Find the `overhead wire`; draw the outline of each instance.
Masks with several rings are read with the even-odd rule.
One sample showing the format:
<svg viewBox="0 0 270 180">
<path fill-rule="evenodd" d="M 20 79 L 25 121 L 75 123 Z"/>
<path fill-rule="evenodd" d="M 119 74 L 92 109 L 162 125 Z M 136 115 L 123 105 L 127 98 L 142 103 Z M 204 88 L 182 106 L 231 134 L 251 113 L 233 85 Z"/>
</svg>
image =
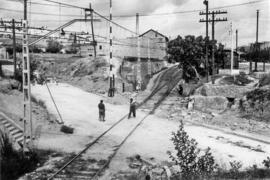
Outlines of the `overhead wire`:
<svg viewBox="0 0 270 180">
<path fill-rule="evenodd" d="M 178 14 L 193 13 L 197 12 L 204 11 L 204 9 L 199 9 L 195 10 L 192 10 L 178 11 L 167 13 L 160 13 L 144 14 L 140 14 L 140 17 L 149 16 L 158 16 L 171 15 Z M 254 0 L 256 1 L 251 1 L 244 3 L 235 4 L 220 6 L 209 8 L 209 10 L 219 9 L 235 7 L 246 5 L 248 5 L 265 2 L 270 2 L 267 0 Z M 63 7 L 75 8 L 80 9 L 86 9 L 86 8 L 69 4 L 55 1 L 49 0 L 43 0 L 41 1 L 45 1 L 58 4 L 62 4 Z M 133 14 L 127 15 L 129 14 L 125 15 L 113 15 L 113 17 L 123 18 L 130 17 L 134 17 L 137 15 Z M 32 12 L 33 14 L 50 15 L 56 15 L 58 14 L 48 13 Z M 30 2 L 33 4 L 45 5 L 49 5 L 54 6 L 53 4 L 46 4 L 34 2 Z M 16 10 L 4 8 L 0 8 L 0 9 L 5 10 L 10 10 L 16 12 L 24 12 L 22 11 Z M 77 14 L 75 14 L 63 14 L 63 16 L 73 16 Z M 107 17 L 109 16 L 105 16 L 103 17 Z"/>
</svg>

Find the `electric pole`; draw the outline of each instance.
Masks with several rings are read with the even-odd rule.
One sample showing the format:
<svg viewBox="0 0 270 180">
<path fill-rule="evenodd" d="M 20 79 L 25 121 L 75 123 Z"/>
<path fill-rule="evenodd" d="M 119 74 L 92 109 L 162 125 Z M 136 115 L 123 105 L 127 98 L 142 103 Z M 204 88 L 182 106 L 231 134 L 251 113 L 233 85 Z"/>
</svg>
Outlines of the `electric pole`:
<svg viewBox="0 0 270 180">
<path fill-rule="evenodd" d="M 14 69 L 14 77 L 15 79 L 16 67 L 16 63 L 17 65 L 16 60 L 16 31 L 14 30 L 21 28 L 22 22 L 20 21 L 15 21 L 13 18 L 11 21 L 3 20 L 1 18 L 0 24 L 1 24 L 0 28 L 4 28 L 5 30 L 9 29 L 13 29 L 12 30 L 13 37 L 12 35 L 13 43 L 13 53 Z"/>
<path fill-rule="evenodd" d="M 14 68 L 14 80 L 16 77 L 16 63 L 17 65 L 16 60 L 16 41 L 15 26 L 15 21 L 16 20 L 12 19 L 12 25 L 13 39 L 13 54 Z"/>
<path fill-rule="evenodd" d="M 231 66 L 231 76 L 233 73 L 233 63 L 234 65 L 233 61 L 234 57 L 233 48 L 234 50 L 233 46 L 234 42 L 233 44 L 233 29 L 232 22 L 231 22 L 230 26 L 231 30 L 230 28 L 231 40 L 231 64 L 230 62 Z"/>
<path fill-rule="evenodd" d="M 141 39 L 139 33 L 139 13 L 136 13 L 136 26 L 137 42 L 137 76 L 136 80 L 137 80 L 136 86 L 136 90 L 140 90 L 141 84 L 141 54 L 140 49 L 141 51 L 140 47 Z"/>
<path fill-rule="evenodd" d="M 236 49 L 235 47 L 237 56 L 236 63 L 237 70 L 239 67 L 239 61 L 240 55 L 238 55 L 238 29 L 236 29 Z"/>
<path fill-rule="evenodd" d="M 111 29 L 109 29 L 110 49 L 109 64 L 110 64 L 109 75 L 109 91 L 108 95 L 109 97 L 113 97 L 114 95 L 114 89 L 113 84 L 114 86 L 113 78 L 114 76 L 112 72 L 112 55 L 113 51 L 112 40 L 113 36 L 112 31 L 112 21 L 111 23 L 112 19 L 112 0 L 110 0 L 110 15 L 109 28 Z"/>
<path fill-rule="evenodd" d="M 208 0 L 204 0 L 204 2 L 203 2 L 206 7 L 206 11 L 205 16 L 206 14 L 206 21 L 205 19 L 206 25 L 206 32 L 205 47 L 206 50 L 205 61 L 206 70 L 207 74 L 206 72 L 207 83 L 209 80 L 209 72 L 208 57 L 208 21 L 209 23 L 208 16 Z M 202 15 L 201 12 L 200 15 Z"/>
<path fill-rule="evenodd" d="M 259 26 L 259 10 L 257 10 L 257 16 L 256 31 L 256 45 L 255 46 L 256 50 L 256 54 L 255 67 L 255 71 L 257 71 L 257 65 L 258 59 L 259 55 L 258 57 L 259 53 L 259 49 L 258 38 L 258 34 L 259 28 L 258 30 Z"/>
<path fill-rule="evenodd" d="M 26 141 L 27 135 L 30 130 L 30 146 L 34 145 L 33 144 L 33 135 L 32 116 L 31 97 L 31 88 L 30 83 L 31 85 L 30 78 L 30 62 L 29 55 L 28 36 L 28 32 L 27 13 L 27 0 L 24 0 L 24 19 L 22 25 L 23 23 L 23 45 L 22 52 L 23 50 L 22 66 L 23 90 L 23 101 L 24 101 L 23 105 L 24 111 L 23 110 L 24 117 L 23 115 L 24 129 L 24 141 L 23 146 L 25 151 L 26 145 Z M 29 131 L 27 131 L 27 127 L 28 125 L 30 126 Z"/>
<path fill-rule="evenodd" d="M 150 47 L 150 40 L 149 37 L 147 43 L 148 41 L 148 74 L 151 78 L 152 73 L 151 68 L 151 60 Z"/>
<path fill-rule="evenodd" d="M 215 75 L 215 22 L 218 22 L 227 21 L 227 18 L 215 18 L 216 15 L 225 14 L 227 14 L 227 11 L 211 11 L 213 12 L 208 11 L 208 1 L 207 3 L 207 11 L 205 12 L 200 12 L 200 15 L 206 15 L 206 19 L 200 19 L 199 23 L 200 22 L 205 22 L 207 27 L 207 43 L 205 44 L 208 44 L 208 22 L 211 22 L 212 26 L 212 44 L 211 42 L 212 50 L 212 64 L 211 62 L 212 68 L 212 83 L 214 83 L 213 78 L 214 73 Z M 212 15 L 211 19 L 208 19 L 208 15 L 210 14 Z M 207 67 L 208 71 L 209 73 L 209 67 Z M 207 51 L 208 53 L 208 49 L 207 47 Z M 208 58 L 208 56 L 206 57 Z M 207 60 L 208 63 L 208 59 Z"/>
</svg>

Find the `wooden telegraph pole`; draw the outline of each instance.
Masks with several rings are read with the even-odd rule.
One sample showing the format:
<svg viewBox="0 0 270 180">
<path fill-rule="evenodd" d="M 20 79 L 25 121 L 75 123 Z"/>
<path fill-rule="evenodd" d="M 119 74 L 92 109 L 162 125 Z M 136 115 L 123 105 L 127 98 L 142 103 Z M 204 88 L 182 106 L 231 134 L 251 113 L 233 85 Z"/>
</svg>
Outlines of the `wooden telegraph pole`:
<svg viewBox="0 0 270 180">
<path fill-rule="evenodd" d="M 258 38 L 258 34 L 259 28 L 258 30 L 259 26 L 259 10 L 257 10 L 257 15 L 256 30 L 256 40 L 255 47 L 256 51 L 255 49 L 256 54 L 255 67 L 255 71 L 257 71 L 257 63 L 259 59 L 258 60 L 259 56 L 259 47 Z"/>
<path fill-rule="evenodd" d="M 233 48 L 234 50 L 233 46 L 234 42 L 233 44 L 233 28 L 232 21 L 230 25 L 231 40 L 231 64 L 230 62 L 231 66 L 231 76 L 233 73 L 233 63 L 234 65 L 233 61 L 234 57 Z"/>
<path fill-rule="evenodd" d="M 209 80 L 209 72 L 208 57 L 208 38 L 209 40 L 208 33 L 208 21 L 209 23 L 208 18 L 208 0 L 204 0 L 204 2 L 203 2 L 206 7 L 206 11 L 205 16 L 206 14 L 206 21 L 205 19 L 206 25 L 206 35 L 205 46 L 206 50 L 205 59 L 206 62 L 205 63 L 207 74 L 206 73 L 207 79 L 207 83 Z M 201 16 L 201 13 L 200 14 Z"/>
<path fill-rule="evenodd" d="M 212 44 L 211 42 L 212 48 L 212 59 L 211 63 L 212 67 L 212 78 L 215 73 L 215 40 L 215 22 L 227 21 L 227 18 L 215 18 L 216 15 L 222 14 L 226 14 L 228 12 L 226 11 L 215 11 L 209 12 L 208 9 L 208 0 L 207 2 L 207 8 L 206 12 L 200 12 L 200 15 L 206 15 L 206 19 L 200 19 L 199 23 L 200 22 L 205 22 L 207 27 L 207 37 L 206 44 L 208 44 L 208 22 L 211 22 L 212 24 Z M 212 16 L 212 18 L 210 19 L 208 19 L 208 15 L 211 14 Z M 208 65 L 208 56 L 206 56 L 207 58 L 207 65 Z M 207 66 L 208 72 L 209 74 L 209 67 Z M 213 79 L 212 79 L 212 83 L 214 83 Z M 207 50 L 208 53 L 208 48 L 206 48 Z M 209 45 L 205 46 L 208 47 L 208 46 Z"/>
<path fill-rule="evenodd" d="M 236 45 L 235 50 L 236 48 L 236 53 L 238 54 L 238 29 L 236 29 Z M 239 68 L 240 55 L 238 55 L 237 56 L 236 63 L 236 67 Z"/>
</svg>

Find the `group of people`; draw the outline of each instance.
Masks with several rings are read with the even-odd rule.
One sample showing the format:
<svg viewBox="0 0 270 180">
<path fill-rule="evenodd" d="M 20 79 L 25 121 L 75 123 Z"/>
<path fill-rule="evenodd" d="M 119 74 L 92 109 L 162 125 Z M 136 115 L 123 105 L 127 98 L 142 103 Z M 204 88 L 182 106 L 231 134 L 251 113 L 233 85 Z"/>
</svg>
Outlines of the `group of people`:
<svg viewBox="0 0 270 180">
<path fill-rule="evenodd" d="M 103 121 L 104 123 L 105 119 L 105 103 L 104 105 L 103 100 L 100 100 L 100 103 L 98 104 L 99 114 L 99 121 Z M 134 118 L 135 116 L 136 118 L 136 101 L 132 100 L 134 99 L 132 97 L 130 100 L 130 107 L 129 111 L 128 120 L 131 116 L 132 114 Z"/>
</svg>

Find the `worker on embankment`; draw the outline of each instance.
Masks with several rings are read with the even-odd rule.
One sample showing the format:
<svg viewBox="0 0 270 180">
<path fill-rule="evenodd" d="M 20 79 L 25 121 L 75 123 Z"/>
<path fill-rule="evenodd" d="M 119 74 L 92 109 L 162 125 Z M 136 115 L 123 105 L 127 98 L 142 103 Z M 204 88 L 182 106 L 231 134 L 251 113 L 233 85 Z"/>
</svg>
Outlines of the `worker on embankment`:
<svg viewBox="0 0 270 180">
<path fill-rule="evenodd" d="M 135 116 L 136 118 L 136 103 L 133 99 L 132 97 L 130 100 L 130 109 L 128 117 L 128 120 L 131 116 L 132 113 L 134 118 Z"/>
<path fill-rule="evenodd" d="M 101 101 L 100 99 L 100 103 L 98 104 L 99 114 L 99 120 L 101 121 L 105 121 L 105 106 L 102 99 Z"/>
</svg>

